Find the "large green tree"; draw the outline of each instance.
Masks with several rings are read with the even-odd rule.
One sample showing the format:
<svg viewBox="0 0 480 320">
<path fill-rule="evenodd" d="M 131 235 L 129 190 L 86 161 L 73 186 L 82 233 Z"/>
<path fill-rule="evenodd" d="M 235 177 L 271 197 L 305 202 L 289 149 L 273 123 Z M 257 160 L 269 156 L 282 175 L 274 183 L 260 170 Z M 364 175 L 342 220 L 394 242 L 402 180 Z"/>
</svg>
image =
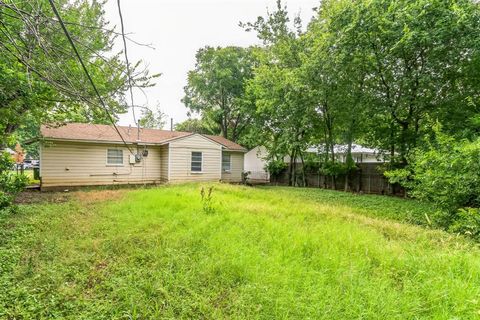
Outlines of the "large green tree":
<svg viewBox="0 0 480 320">
<path fill-rule="evenodd" d="M 219 129 L 219 134 L 234 141 L 239 141 L 243 134 L 247 131 L 252 118 L 253 103 L 245 95 L 246 82 L 253 77 L 253 70 L 255 63 L 254 48 L 229 47 L 221 48 L 204 47 L 197 52 L 195 69 L 188 73 L 188 83 L 185 89 L 185 96 L 182 101 L 191 112 L 199 113 L 201 117 L 216 124 Z"/>
<path fill-rule="evenodd" d="M 302 64 L 302 55 L 304 51 L 304 42 L 301 36 L 301 22 L 298 18 L 291 22 L 286 8 L 278 0 L 276 10 L 263 17 L 259 17 L 255 22 L 243 24 L 246 29 L 256 31 L 259 38 L 263 41 L 264 47 L 259 53 L 260 66 L 255 69 L 255 76 L 249 83 L 248 92 L 253 97 L 256 104 L 255 122 L 256 126 L 253 132 L 258 142 L 266 147 L 272 162 L 282 158 L 287 154 L 290 158 L 290 185 L 305 184 L 305 180 L 298 180 L 295 158 L 303 161 L 304 153 L 311 141 L 312 134 L 315 129 L 316 121 L 314 104 L 311 104 L 310 93 L 302 80 L 301 70 Z M 305 178 L 304 173 L 301 177 Z"/>
<path fill-rule="evenodd" d="M 0 144 L 5 144 L 18 129 L 25 128 L 27 132 L 32 131 L 32 122 L 38 129 L 39 123 L 73 121 L 107 123 L 109 118 L 101 106 L 64 33 L 47 0 L 30 1 L 8 0 L 0 2 Z M 124 98 L 127 82 L 126 67 L 119 55 L 111 51 L 116 33 L 104 21 L 103 2 L 82 0 L 73 2 L 65 0 L 55 2 L 80 55 L 84 61 L 109 111 L 114 116 L 127 110 Z M 134 65 L 131 74 L 135 86 L 148 86 L 150 78 L 146 70 L 140 70 Z"/>
<path fill-rule="evenodd" d="M 369 118 L 367 139 L 381 148 L 390 150 L 392 158 L 397 156 L 400 163 L 406 165 L 410 153 L 431 130 L 429 119 L 436 118 L 452 131 L 460 131 L 478 111 L 478 71 L 479 52 L 480 47 L 477 35 L 480 25 L 478 4 L 470 0 L 443 1 L 437 0 L 406 0 L 396 1 L 386 0 L 354 1 L 328 1 L 337 7 L 331 13 L 338 26 L 336 36 L 338 40 L 335 45 L 355 49 L 355 58 L 359 63 L 358 68 L 366 68 L 367 76 L 363 89 L 364 96 L 368 97 L 370 104 L 368 108 Z"/>
</svg>

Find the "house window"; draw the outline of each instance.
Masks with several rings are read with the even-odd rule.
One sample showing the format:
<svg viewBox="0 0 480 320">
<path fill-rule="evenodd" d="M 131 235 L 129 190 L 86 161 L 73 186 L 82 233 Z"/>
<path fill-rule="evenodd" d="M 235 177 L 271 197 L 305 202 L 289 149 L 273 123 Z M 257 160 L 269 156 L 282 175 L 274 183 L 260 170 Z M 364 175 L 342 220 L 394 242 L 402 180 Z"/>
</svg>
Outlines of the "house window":
<svg viewBox="0 0 480 320">
<path fill-rule="evenodd" d="M 201 172 L 202 170 L 202 152 L 192 152 L 191 155 L 191 171 L 194 172 Z"/>
<path fill-rule="evenodd" d="M 222 170 L 226 172 L 230 172 L 231 170 L 231 156 L 232 155 L 223 153 L 222 156 Z"/>
<path fill-rule="evenodd" d="M 119 149 L 108 149 L 107 152 L 107 165 L 123 165 L 123 150 Z"/>
</svg>

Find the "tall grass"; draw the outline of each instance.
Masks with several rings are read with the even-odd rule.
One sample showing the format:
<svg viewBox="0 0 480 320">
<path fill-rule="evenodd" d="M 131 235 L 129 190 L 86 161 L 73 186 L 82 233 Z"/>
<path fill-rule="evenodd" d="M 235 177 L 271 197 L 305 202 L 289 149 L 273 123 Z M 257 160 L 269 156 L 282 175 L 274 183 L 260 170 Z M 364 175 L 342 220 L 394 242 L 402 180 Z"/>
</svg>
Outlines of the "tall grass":
<svg viewBox="0 0 480 320">
<path fill-rule="evenodd" d="M 302 319 L 430 319 L 475 318 L 480 316 L 480 250 L 468 241 L 442 232 L 393 221 L 391 215 L 408 215 L 408 210 L 416 210 L 415 204 L 398 198 L 392 201 L 377 197 L 360 198 L 346 194 L 337 195 L 323 190 L 298 191 L 287 188 L 267 188 L 259 189 L 217 184 L 186 184 L 145 190 L 79 193 L 68 203 L 22 206 L 20 215 L 1 218 L 0 257 L 0 318 L 143 319 L 173 318 Z M 210 206 L 215 209 L 205 214 L 200 191 L 211 186 L 213 190 Z"/>
</svg>

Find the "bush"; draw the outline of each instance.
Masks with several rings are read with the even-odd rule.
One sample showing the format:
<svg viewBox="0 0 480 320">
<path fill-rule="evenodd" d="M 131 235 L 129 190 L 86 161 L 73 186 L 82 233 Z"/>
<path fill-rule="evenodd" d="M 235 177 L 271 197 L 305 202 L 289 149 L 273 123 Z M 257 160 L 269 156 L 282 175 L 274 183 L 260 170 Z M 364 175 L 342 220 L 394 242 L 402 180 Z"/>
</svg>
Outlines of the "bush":
<svg viewBox="0 0 480 320">
<path fill-rule="evenodd" d="M 324 163 L 323 164 L 321 168 L 321 173 L 327 176 L 336 176 L 348 174 L 356 170 L 357 168 L 355 164 L 352 165 L 351 163 L 347 162 L 346 163 L 329 161 Z"/>
<path fill-rule="evenodd" d="M 454 220 L 449 228 L 450 231 L 453 232 L 463 234 L 471 237 L 477 240 L 480 240 L 480 208 L 460 208 L 457 213 Z"/>
<path fill-rule="evenodd" d="M 14 200 L 16 195 L 25 188 L 28 183 L 28 177 L 24 175 L 20 175 L 11 170 L 13 166 L 13 161 L 8 153 L 3 152 L 0 156 L 0 210 L 11 206 Z"/>
<path fill-rule="evenodd" d="M 286 169 L 288 165 L 283 161 L 283 159 L 276 160 L 272 159 L 267 164 L 265 169 L 271 174 L 269 175 L 275 176 L 279 174 L 284 170 Z"/>
<path fill-rule="evenodd" d="M 385 173 L 391 183 L 398 182 L 406 188 L 411 196 L 434 203 L 439 208 L 439 212 L 435 215 L 433 223 L 446 229 L 479 238 L 480 230 L 480 218 L 479 214 L 480 202 L 480 139 L 473 141 L 463 140 L 459 141 L 437 131 L 434 143 L 430 144 L 427 150 L 417 150 L 412 156 L 408 167 L 391 171 Z"/>
</svg>

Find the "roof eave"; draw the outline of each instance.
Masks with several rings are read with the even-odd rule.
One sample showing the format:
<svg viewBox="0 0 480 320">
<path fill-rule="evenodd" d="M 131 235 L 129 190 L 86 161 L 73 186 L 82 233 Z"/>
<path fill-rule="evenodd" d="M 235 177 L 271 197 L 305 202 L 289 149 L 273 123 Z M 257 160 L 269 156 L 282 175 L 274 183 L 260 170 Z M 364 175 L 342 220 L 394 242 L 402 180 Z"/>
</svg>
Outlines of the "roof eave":
<svg viewBox="0 0 480 320">
<path fill-rule="evenodd" d="M 71 139 L 59 138 L 45 137 L 41 137 L 37 139 L 43 141 L 55 141 L 70 142 L 91 143 L 112 144 L 124 144 L 133 145 L 137 144 L 146 145 L 161 145 L 162 143 L 147 142 L 139 141 L 131 142 L 133 141 L 126 141 L 125 143 L 122 141 L 116 140 L 103 140 L 81 139 Z"/>
</svg>

